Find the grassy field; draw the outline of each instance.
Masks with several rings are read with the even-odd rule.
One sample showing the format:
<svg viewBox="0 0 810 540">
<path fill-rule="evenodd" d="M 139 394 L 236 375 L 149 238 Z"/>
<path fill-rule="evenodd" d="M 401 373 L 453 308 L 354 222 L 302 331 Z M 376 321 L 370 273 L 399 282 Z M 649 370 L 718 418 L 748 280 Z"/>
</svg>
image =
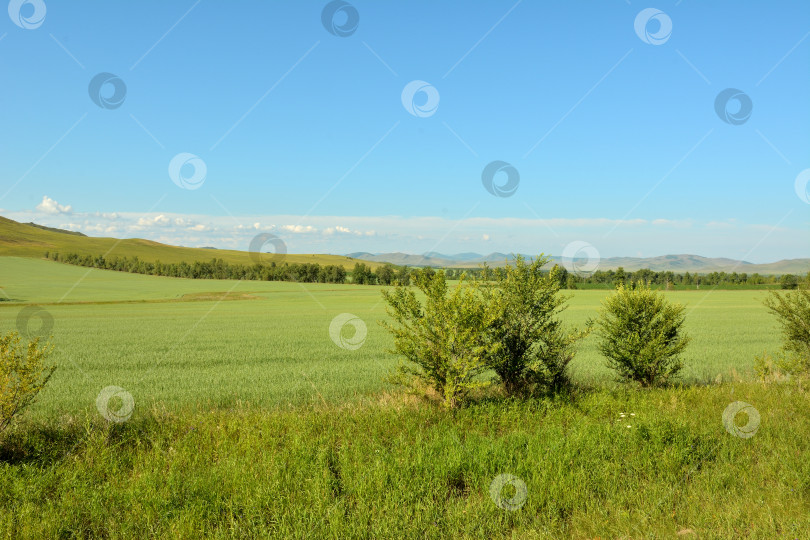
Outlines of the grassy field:
<svg viewBox="0 0 810 540">
<path fill-rule="evenodd" d="M 15 302 L 0 302 L 0 330 L 13 330 L 22 302 L 40 304 L 53 318 L 53 339 L 59 368 L 47 392 L 31 412 L 49 415 L 92 411 L 97 393 L 108 385 L 120 386 L 132 393 L 140 407 L 160 403 L 173 407 L 186 405 L 229 406 L 239 400 L 269 407 L 363 399 L 388 388 L 382 380 L 397 363 L 386 351 L 391 345 L 390 337 L 377 322 L 386 317 L 379 286 L 367 286 L 163 278 L 75 267 L 54 262 L 19 258 L 2 258 L 0 282 L 6 295 Z M 706 383 L 717 378 L 750 377 L 754 355 L 779 347 L 774 321 L 761 304 L 764 291 L 673 291 L 667 296 L 688 306 L 687 330 L 693 337 L 683 378 Z M 576 381 L 611 384 L 612 377 L 597 352 L 595 339 L 589 336 L 572 366 Z M 365 323 L 368 337 L 358 350 L 341 349 L 329 336 L 330 322 L 341 313 L 353 313 Z M 594 315 L 607 291 L 573 291 L 565 319 L 579 326 Z"/>
<path fill-rule="evenodd" d="M 557 401 L 481 402 L 454 413 L 393 398 L 363 405 L 271 411 L 244 406 L 190 413 L 142 410 L 124 425 L 74 419 L 22 427 L 11 433 L 0 454 L 0 535 L 9 538 L 558 538 L 807 538 L 810 527 L 810 416 L 810 393 L 794 385 L 769 387 L 753 383 L 665 390 L 592 392 Z M 756 405 L 762 422 L 752 438 L 730 436 L 720 419 L 725 408 L 738 399 Z M 493 481 L 508 473 L 516 482 L 492 496 Z"/>
<path fill-rule="evenodd" d="M 377 323 L 385 316 L 379 287 L 367 286 L 173 279 L 80 268 L 43 260 L 0 256 L 0 331 L 15 330 L 21 309 L 36 303 L 50 315 L 57 371 L 38 401 L 0 442 L 0 537 L 13 538 L 393 538 L 807 538 L 810 530 L 810 394 L 799 379 L 778 385 L 754 382 L 751 371 L 754 355 L 779 346 L 775 323 L 762 305 L 763 291 L 673 291 L 667 297 L 687 305 L 687 331 L 692 335 L 682 387 L 643 391 L 616 384 L 597 353 L 593 336 L 586 340 L 573 366 L 578 389 L 566 398 L 513 401 L 483 399 L 452 413 L 404 395 L 382 381 L 397 362 L 386 352 L 391 339 Z M 125 423 L 107 422 L 96 407 L 100 390 L 114 384 L 132 395 L 135 410 Z M 365 323 L 368 337 L 356 351 L 340 348 L 329 335 L 330 322 L 341 313 L 353 313 Z M 734 437 L 723 423 L 724 408 L 739 400 L 757 408 L 762 422 L 752 438 Z M 594 315 L 607 290 L 573 291 L 565 319 L 578 326 Z M 491 496 L 493 482 L 512 474 L 516 483 Z"/>
</svg>

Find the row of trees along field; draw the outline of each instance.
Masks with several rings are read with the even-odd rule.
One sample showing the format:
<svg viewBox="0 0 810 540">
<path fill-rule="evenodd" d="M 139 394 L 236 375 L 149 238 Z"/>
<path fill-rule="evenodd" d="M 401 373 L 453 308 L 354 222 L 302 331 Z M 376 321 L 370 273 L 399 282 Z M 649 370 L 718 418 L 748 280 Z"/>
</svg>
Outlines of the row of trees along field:
<svg viewBox="0 0 810 540">
<path fill-rule="evenodd" d="M 341 265 L 322 265 L 315 263 L 277 263 L 245 265 L 241 264 L 232 264 L 216 258 L 208 261 L 169 263 L 143 261 L 136 257 L 106 257 L 71 253 L 46 252 L 45 257 L 51 260 L 79 266 L 150 275 L 196 279 L 230 279 L 324 283 L 347 283 L 347 273 Z M 399 267 L 389 264 L 380 267 L 375 271 L 363 263 L 357 263 L 352 273 L 353 282 L 361 284 L 406 285 L 410 283 L 408 267 Z"/>
<path fill-rule="evenodd" d="M 713 272 L 705 274 L 692 273 L 686 272 L 682 274 L 669 271 L 656 272 L 649 269 L 641 269 L 634 272 L 627 272 L 620 266 L 617 270 L 602 271 L 598 270 L 585 277 L 573 275 L 574 283 L 601 284 L 613 285 L 631 283 L 645 283 L 651 285 L 667 287 L 704 285 L 709 286 L 725 285 L 740 286 L 755 286 L 770 285 L 779 286 L 784 289 L 796 289 L 801 281 L 810 279 L 810 273 L 806 276 L 798 276 L 793 274 L 773 275 L 766 275 L 731 272 Z"/>
<path fill-rule="evenodd" d="M 322 265 L 315 263 L 276 263 L 247 265 L 231 264 L 216 258 L 206 262 L 176 263 L 147 262 L 134 257 L 105 257 L 71 253 L 45 252 L 46 258 L 68 264 L 141 274 L 198 279 L 227 279 L 335 283 L 345 283 L 351 278 L 351 283 L 371 285 L 410 285 L 412 268 L 386 264 L 374 270 L 364 263 L 356 263 L 350 274 L 340 265 Z M 556 264 L 553 268 L 562 288 L 614 288 L 618 285 L 640 283 L 656 288 L 672 289 L 705 286 L 726 286 L 736 288 L 771 288 L 794 289 L 802 282 L 810 283 L 810 273 L 806 276 L 786 274 L 780 276 L 740 273 L 713 272 L 709 274 L 661 272 L 645 269 L 626 271 L 620 267 L 615 270 L 598 270 L 588 275 L 577 275 Z M 493 269 L 486 267 L 481 268 L 445 269 L 447 280 L 458 280 L 464 273 L 471 278 L 488 280 L 492 277 Z"/>
<path fill-rule="evenodd" d="M 584 288 L 614 288 L 619 285 L 644 284 L 654 288 L 675 289 L 693 288 L 702 286 L 721 286 L 733 288 L 772 288 L 795 289 L 803 282 L 810 284 L 810 273 L 806 275 L 785 274 L 781 275 L 768 275 L 741 273 L 714 272 L 703 274 L 686 272 L 681 274 L 670 271 L 655 271 L 648 269 L 642 269 L 635 271 L 626 271 L 621 266 L 615 270 L 597 270 L 589 274 L 581 275 L 569 272 L 566 268 L 555 265 L 554 270 L 563 288 L 571 289 Z M 462 273 L 466 273 L 468 277 L 481 278 L 485 279 L 493 270 L 485 267 L 473 269 L 449 269 L 445 271 L 447 279 L 459 279 Z"/>
</svg>

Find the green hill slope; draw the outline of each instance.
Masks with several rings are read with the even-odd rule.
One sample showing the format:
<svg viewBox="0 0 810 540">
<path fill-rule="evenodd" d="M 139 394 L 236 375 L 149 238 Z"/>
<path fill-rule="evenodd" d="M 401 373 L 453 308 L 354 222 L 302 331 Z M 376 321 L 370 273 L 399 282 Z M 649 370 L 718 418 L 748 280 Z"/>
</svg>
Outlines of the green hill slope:
<svg viewBox="0 0 810 540">
<path fill-rule="evenodd" d="M 228 263 L 253 264 L 249 253 L 242 251 L 179 247 L 142 239 L 122 239 L 80 236 L 66 231 L 23 224 L 0 216 L 0 256 L 9 256 L 43 258 L 46 251 L 65 253 L 77 253 L 83 255 L 103 255 L 107 257 L 137 257 L 143 261 L 171 263 L 202 261 L 209 261 L 214 258 L 222 259 Z M 340 265 L 349 270 L 358 262 L 363 262 L 373 268 L 380 267 L 380 263 L 361 261 L 344 256 L 311 254 L 287 254 L 284 260 L 290 263 L 312 263 Z"/>
</svg>

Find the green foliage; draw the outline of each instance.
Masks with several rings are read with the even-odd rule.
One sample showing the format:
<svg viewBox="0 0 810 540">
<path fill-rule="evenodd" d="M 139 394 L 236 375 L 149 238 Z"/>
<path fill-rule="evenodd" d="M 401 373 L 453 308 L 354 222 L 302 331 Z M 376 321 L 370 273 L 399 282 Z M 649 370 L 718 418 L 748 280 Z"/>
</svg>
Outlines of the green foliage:
<svg viewBox="0 0 810 540">
<path fill-rule="evenodd" d="M 379 285 L 410 285 L 410 270 L 406 266 L 398 267 L 389 263 L 385 263 L 384 265 L 378 268 L 374 273 L 376 281 Z"/>
<path fill-rule="evenodd" d="M 780 325 L 783 339 L 782 348 L 783 353 L 780 367 L 789 373 L 810 372 L 810 289 L 797 289 L 783 294 L 772 291 L 764 302 L 769 311 L 777 317 Z"/>
<path fill-rule="evenodd" d="M 356 263 L 352 271 L 352 282 L 355 284 L 375 284 L 377 277 L 368 265 L 364 263 Z"/>
<path fill-rule="evenodd" d="M 622 285 L 626 283 L 627 277 L 623 267 L 618 267 L 613 278 L 613 283 Z"/>
<path fill-rule="evenodd" d="M 137 257 L 111 257 L 84 255 L 69 253 L 61 256 L 57 253 L 51 253 L 51 257 L 56 261 L 74 265 L 122 272 L 193 279 L 223 279 L 302 282 L 313 283 L 346 283 L 346 271 L 342 265 L 322 265 L 318 263 L 277 263 L 264 264 L 256 263 L 249 265 L 229 263 L 219 257 L 206 261 L 201 261 L 173 263 L 151 262 L 141 260 Z"/>
<path fill-rule="evenodd" d="M 791 274 L 783 274 L 780 279 L 780 285 L 782 289 L 787 290 L 792 290 L 797 288 L 799 283 L 798 276 Z"/>
<path fill-rule="evenodd" d="M 489 342 L 499 345 L 491 347 L 487 363 L 495 371 L 507 394 L 545 393 L 561 390 L 571 385 L 568 365 L 574 355 L 574 344 L 587 333 L 583 332 L 567 333 L 558 315 L 564 310 L 567 298 L 561 295 L 562 271 L 557 265 L 547 274 L 540 270 L 550 259 L 541 255 L 528 264 L 519 254 L 512 265 L 494 270 L 494 284 L 486 290 L 485 297 L 494 314 L 493 322 L 487 331 Z"/>
<path fill-rule="evenodd" d="M 480 292 L 478 284 L 463 282 L 449 291 L 443 271 L 416 271 L 413 276 L 416 287 L 426 296 L 423 304 L 412 289 L 400 286 L 391 291 L 382 291 L 388 305 L 387 310 L 395 324 L 382 323 L 394 335 L 394 348 L 391 352 L 404 356 L 407 361 L 416 365 L 400 364 L 395 381 L 413 387 L 426 384 L 439 394 L 444 405 L 450 408 L 459 406 L 471 390 L 488 385 L 477 377 L 487 368 L 485 362 L 490 346 L 483 331 L 492 324 L 492 315 Z"/>
<path fill-rule="evenodd" d="M 376 281 L 381 285 L 390 285 L 394 282 L 395 278 L 395 268 L 391 263 L 387 263 L 377 269 L 375 273 L 376 275 Z"/>
<path fill-rule="evenodd" d="M 604 300 L 597 323 L 601 339 L 598 348 L 608 361 L 608 366 L 616 371 L 622 379 L 637 382 L 646 387 L 665 384 L 682 369 L 681 355 L 690 339 L 681 332 L 685 317 L 683 305 L 669 303 L 662 293 L 652 290 L 647 286 L 638 284 L 631 289 L 620 285 L 615 293 Z"/>
<path fill-rule="evenodd" d="M 397 271 L 396 276 L 396 280 L 397 284 L 405 286 L 410 285 L 410 279 L 411 270 L 405 266 L 401 266 Z"/>
<path fill-rule="evenodd" d="M 635 271 L 626 271 L 620 267 L 615 270 L 598 270 L 588 275 L 574 277 L 573 285 L 586 284 L 592 286 L 602 286 L 631 285 L 638 282 L 649 285 L 653 288 L 659 288 L 668 290 L 687 289 L 692 289 L 699 285 L 710 286 L 723 289 L 749 289 L 776 288 L 780 286 L 781 278 L 775 275 L 764 276 L 757 273 L 750 274 L 733 272 L 729 273 L 724 271 L 701 274 L 686 272 L 682 274 L 667 270 L 655 271 L 650 269 L 642 268 Z M 783 277 L 789 283 L 793 283 L 797 276 Z M 572 288 L 571 284 L 567 284 L 567 288 Z"/>
<path fill-rule="evenodd" d="M 25 345 L 17 332 L 11 332 L 0 337 L 0 433 L 7 428 L 13 419 L 32 402 L 48 381 L 56 366 L 45 366 L 44 361 L 51 351 L 50 347 L 40 347 L 38 338 Z"/>
</svg>

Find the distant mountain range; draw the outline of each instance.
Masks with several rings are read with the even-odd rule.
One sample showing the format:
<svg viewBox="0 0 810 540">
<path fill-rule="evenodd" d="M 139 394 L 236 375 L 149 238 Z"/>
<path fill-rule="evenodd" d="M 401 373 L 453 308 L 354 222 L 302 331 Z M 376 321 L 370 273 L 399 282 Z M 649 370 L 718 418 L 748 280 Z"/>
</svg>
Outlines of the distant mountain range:
<svg viewBox="0 0 810 540">
<path fill-rule="evenodd" d="M 771 263 L 759 264 L 725 258 L 711 258 L 695 255 L 685 254 L 681 255 L 666 255 L 646 258 L 634 257 L 615 257 L 600 259 L 598 269 L 607 270 L 622 267 L 626 270 L 633 271 L 644 268 L 656 271 L 690 272 L 694 273 L 727 272 L 771 274 L 782 274 L 787 273 L 804 274 L 810 271 L 810 258 L 783 260 Z M 476 267 L 486 262 L 490 267 L 502 266 L 514 259 L 513 255 L 497 252 L 486 255 L 475 253 L 463 253 L 452 255 L 430 252 L 420 255 L 397 252 L 391 253 L 381 253 L 355 252 L 347 255 L 348 257 L 377 263 L 390 263 L 398 265 L 442 267 L 447 268 L 467 268 Z M 555 255 L 549 265 L 561 263 L 562 258 Z"/>
</svg>

